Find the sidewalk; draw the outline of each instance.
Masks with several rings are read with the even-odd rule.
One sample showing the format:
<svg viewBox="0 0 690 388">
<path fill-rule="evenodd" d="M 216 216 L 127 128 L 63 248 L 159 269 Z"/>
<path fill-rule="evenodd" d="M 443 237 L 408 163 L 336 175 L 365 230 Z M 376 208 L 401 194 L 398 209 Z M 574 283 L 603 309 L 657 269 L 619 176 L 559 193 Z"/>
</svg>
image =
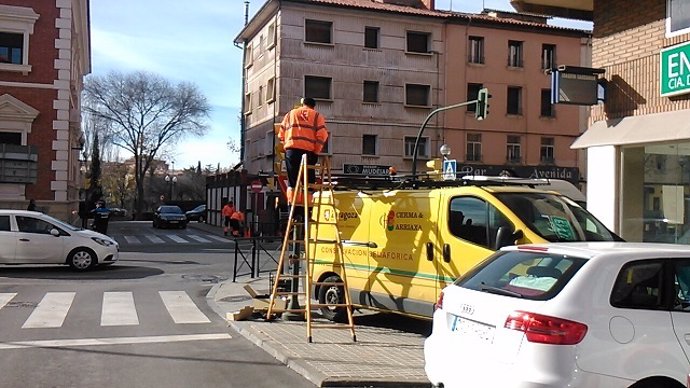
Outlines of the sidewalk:
<svg viewBox="0 0 690 388">
<path fill-rule="evenodd" d="M 270 322 L 259 319 L 240 321 L 228 321 L 229 326 L 283 363 L 320 387 L 431 387 L 424 373 L 423 335 L 377 326 L 356 324 L 367 319 L 367 315 L 355 314 L 357 342 L 352 342 L 349 330 L 312 329 L 313 343 L 308 343 L 306 323 L 285 321 L 280 319 Z M 214 311 L 223 317 L 228 313 L 234 313 L 253 302 L 243 286 L 250 283 L 254 289 L 260 292 L 267 292 L 268 277 L 258 278 L 241 277 L 237 282 L 227 281 L 215 285 L 208 293 L 207 300 Z M 188 226 L 210 233 L 222 235 L 222 228 L 195 222 Z M 399 315 L 391 315 L 386 319 L 400 319 Z"/>
</svg>

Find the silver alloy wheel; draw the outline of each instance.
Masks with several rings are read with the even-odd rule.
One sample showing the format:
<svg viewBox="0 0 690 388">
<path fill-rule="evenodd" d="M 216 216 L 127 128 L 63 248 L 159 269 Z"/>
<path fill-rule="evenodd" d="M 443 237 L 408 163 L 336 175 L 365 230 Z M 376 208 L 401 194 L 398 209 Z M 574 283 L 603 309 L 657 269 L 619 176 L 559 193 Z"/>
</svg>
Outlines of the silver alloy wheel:
<svg viewBox="0 0 690 388">
<path fill-rule="evenodd" d="M 69 261 L 69 265 L 76 270 L 83 271 L 88 269 L 94 265 L 95 261 L 93 254 L 89 251 L 85 249 L 80 249 L 72 253 Z"/>
</svg>

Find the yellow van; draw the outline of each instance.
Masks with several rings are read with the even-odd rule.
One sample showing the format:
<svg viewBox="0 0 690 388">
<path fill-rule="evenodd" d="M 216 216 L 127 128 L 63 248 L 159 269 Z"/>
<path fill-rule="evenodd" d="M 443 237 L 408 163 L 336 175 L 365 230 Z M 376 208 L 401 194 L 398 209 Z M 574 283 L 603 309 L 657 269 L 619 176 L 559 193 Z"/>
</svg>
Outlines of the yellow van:
<svg viewBox="0 0 690 388">
<path fill-rule="evenodd" d="M 336 216 L 343 246 L 344 266 L 332 265 L 336 253 L 333 244 L 324 242 L 333 238 L 333 228 L 312 229 L 311 235 L 318 234 L 318 240 L 310 245 L 310 253 L 315 260 L 313 275 L 314 282 L 339 282 L 344 267 L 352 300 L 357 307 L 373 308 L 420 317 L 432 317 L 434 304 L 444 286 L 501 247 L 507 245 L 556 241 L 614 241 L 620 239 L 577 203 L 558 193 L 518 184 L 487 180 L 456 183 L 435 182 L 428 188 L 350 190 L 334 192 L 335 214 L 332 206 L 315 205 L 313 217 L 326 224 Z M 316 286 L 312 295 L 321 302 L 344 303 L 342 287 L 334 286 Z M 346 312 L 341 308 L 323 309 L 324 316 L 334 320 L 342 320 Z M 314 199 L 324 204 L 333 203 L 329 193 L 325 191 Z"/>
</svg>

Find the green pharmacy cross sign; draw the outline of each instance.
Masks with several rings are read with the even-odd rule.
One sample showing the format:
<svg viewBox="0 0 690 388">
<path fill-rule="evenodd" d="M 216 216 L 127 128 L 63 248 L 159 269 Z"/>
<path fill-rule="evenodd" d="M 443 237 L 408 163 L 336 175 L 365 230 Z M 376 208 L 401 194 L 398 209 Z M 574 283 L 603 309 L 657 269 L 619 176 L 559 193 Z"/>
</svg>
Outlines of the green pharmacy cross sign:
<svg viewBox="0 0 690 388">
<path fill-rule="evenodd" d="M 690 93 L 690 41 L 682 44 L 674 46 L 661 50 L 660 55 L 660 93 L 662 97 Z"/>
</svg>

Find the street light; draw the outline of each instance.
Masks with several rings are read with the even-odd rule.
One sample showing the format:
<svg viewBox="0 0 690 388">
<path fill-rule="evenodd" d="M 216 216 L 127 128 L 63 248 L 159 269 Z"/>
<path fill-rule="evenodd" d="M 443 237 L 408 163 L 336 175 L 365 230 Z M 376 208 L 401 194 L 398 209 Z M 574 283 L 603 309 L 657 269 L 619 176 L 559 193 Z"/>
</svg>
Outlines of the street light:
<svg viewBox="0 0 690 388">
<path fill-rule="evenodd" d="M 174 189 L 174 185 L 175 185 L 177 181 L 177 177 L 175 176 L 171 177 L 168 175 L 166 175 L 164 179 L 165 179 L 165 182 L 169 184 L 169 197 L 171 201 L 173 199 Z"/>
</svg>

